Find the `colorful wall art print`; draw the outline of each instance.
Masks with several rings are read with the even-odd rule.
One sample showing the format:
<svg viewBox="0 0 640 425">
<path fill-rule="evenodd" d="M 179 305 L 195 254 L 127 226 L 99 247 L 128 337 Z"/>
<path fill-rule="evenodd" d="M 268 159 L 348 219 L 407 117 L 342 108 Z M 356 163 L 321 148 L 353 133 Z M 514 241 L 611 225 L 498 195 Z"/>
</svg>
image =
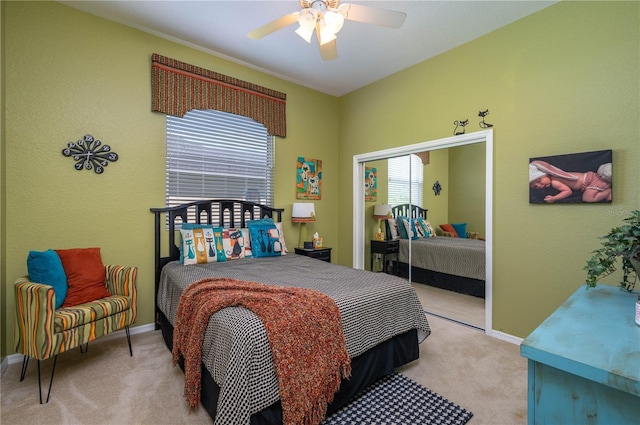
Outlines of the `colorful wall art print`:
<svg viewBox="0 0 640 425">
<path fill-rule="evenodd" d="M 296 195 L 296 199 L 321 200 L 322 173 L 322 161 L 314 159 L 307 159 L 303 157 L 298 157 L 296 168 L 297 172 Z"/>
<path fill-rule="evenodd" d="M 365 167 L 364 186 L 364 191 L 365 201 L 377 201 L 377 169 L 375 168 Z"/>
<path fill-rule="evenodd" d="M 602 150 L 590 152 L 552 156 L 531 158 L 529 162 L 529 202 L 542 204 L 563 203 L 612 203 L 612 150 Z"/>
</svg>

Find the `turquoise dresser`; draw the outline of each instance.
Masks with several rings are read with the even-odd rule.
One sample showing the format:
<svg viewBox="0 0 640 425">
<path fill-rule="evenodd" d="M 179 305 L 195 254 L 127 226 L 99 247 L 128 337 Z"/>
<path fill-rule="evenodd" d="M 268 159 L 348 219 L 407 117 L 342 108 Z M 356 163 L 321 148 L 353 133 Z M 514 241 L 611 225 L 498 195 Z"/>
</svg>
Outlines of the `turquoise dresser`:
<svg viewBox="0 0 640 425">
<path fill-rule="evenodd" d="M 607 425 L 640 424 L 640 326 L 635 325 L 634 316 L 637 293 L 631 294 L 612 286 L 600 285 L 594 288 L 581 287 L 562 305 L 525 339 L 521 345 L 521 355 L 528 358 L 528 424 L 596 424 Z"/>
</svg>

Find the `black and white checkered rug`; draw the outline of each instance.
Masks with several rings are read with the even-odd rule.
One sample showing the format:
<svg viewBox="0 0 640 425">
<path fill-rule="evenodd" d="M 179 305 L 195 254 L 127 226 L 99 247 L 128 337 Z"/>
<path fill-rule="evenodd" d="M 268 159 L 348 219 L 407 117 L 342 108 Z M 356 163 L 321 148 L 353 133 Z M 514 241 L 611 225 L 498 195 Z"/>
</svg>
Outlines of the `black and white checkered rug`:
<svg viewBox="0 0 640 425">
<path fill-rule="evenodd" d="M 462 425 L 468 422 L 474 414 L 398 373 L 394 373 L 381 379 L 359 395 L 351 403 L 323 421 L 321 425 L 348 425 L 373 424 L 402 425 L 445 424 Z"/>
</svg>

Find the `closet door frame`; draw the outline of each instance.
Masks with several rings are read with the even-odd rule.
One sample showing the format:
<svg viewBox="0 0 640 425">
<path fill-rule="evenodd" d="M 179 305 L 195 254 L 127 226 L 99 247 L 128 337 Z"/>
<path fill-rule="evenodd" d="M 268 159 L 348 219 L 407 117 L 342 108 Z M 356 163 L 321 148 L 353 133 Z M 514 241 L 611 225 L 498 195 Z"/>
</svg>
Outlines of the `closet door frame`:
<svg viewBox="0 0 640 425">
<path fill-rule="evenodd" d="M 354 155 L 353 160 L 353 250 L 352 264 L 354 268 L 364 269 L 365 251 L 364 242 L 365 229 L 364 210 L 365 206 L 363 181 L 365 163 L 419 152 L 456 147 L 477 143 L 485 143 L 485 159 L 486 163 L 485 190 L 486 197 L 485 202 L 485 269 L 486 273 L 485 280 L 485 333 L 491 336 L 493 332 L 492 325 L 492 312 L 493 308 L 492 297 L 492 232 L 493 180 L 493 129 L 403 146 L 372 152 Z"/>
</svg>

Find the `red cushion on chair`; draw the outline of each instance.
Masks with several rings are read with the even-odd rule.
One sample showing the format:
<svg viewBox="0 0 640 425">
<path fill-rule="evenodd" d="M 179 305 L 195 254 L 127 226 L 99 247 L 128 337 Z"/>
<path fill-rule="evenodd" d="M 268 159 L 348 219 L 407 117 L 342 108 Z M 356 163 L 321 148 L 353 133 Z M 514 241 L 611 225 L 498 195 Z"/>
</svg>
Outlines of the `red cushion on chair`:
<svg viewBox="0 0 640 425">
<path fill-rule="evenodd" d="M 67 277 L 68 286 L 68 290 L 62 307 L 68 307 L 93 301 L 102 298 L 111 296 L 105 286 L 105 270 L 104 265 L 101 259 L 100 248 L 79 248 L 77 249 L 68 249 L 56 250 L 60 258 Z"/>
</svg>

